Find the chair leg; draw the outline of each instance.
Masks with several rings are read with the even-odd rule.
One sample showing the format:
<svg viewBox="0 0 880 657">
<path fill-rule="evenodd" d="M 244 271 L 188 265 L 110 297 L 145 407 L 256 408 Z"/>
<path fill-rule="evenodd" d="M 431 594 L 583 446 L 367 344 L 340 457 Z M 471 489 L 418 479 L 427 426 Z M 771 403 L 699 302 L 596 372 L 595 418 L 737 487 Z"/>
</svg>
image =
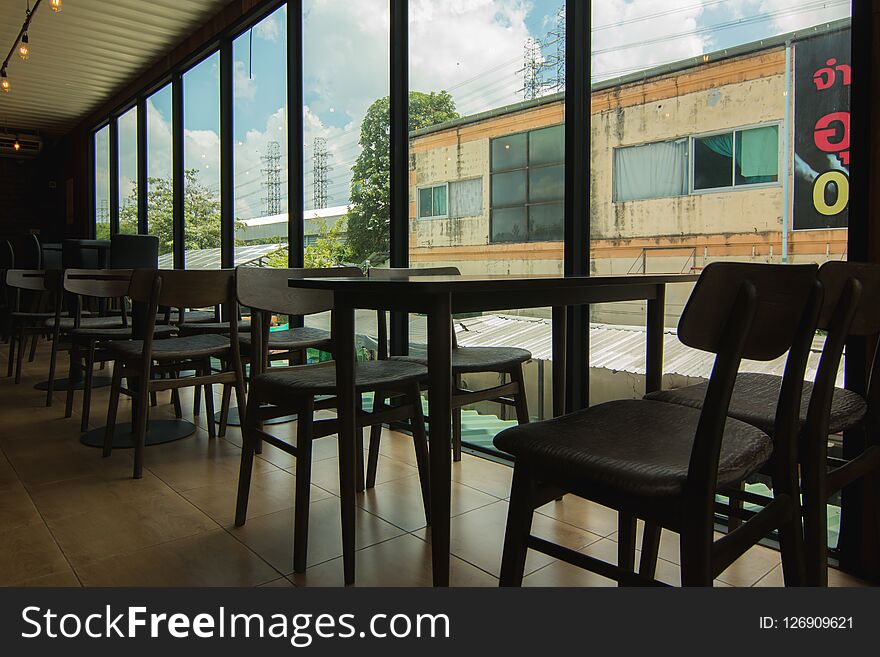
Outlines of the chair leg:
<svg viewBox="0 0 880 657">
<path fill-rule="evenodd" d="M 309 398 L 298 411 L 297 431 L 296 478 L 296 486 L 294 516 L 294 571 L 300 573 L 305 572 L 307 564 L 311 473 L 314 412 L 314 398 Z"/>
<path fill-rule="evenodd" d="M 421 395 L 417 385 L 406 401 L 413 406 L 412 429 L 415 452 L 427 525 L 431 525 L 430 500 L 430 476 L 428 443 L 421 403 Z"/>
<path fill-rule="evenodd" d="M 365 484 L 366 488 L 373 488 L 375 484 L 377 472 L 380 445 L 382 429 L 382 424 L 371 426 L 367 466 L 367 471 Z M 385 398 L 384 393 L 377 391 L 374 397 L 373 408 L 373 412 L 383 408 L 385 403 Z"/>
<path fill-rule="evenodd" d="M 728 517 L 727 525 L 728 529 L 728 533 L 732 532 L 739 528 L 742 524 L 742 519 L 731 514 Z M 743 510 L 743 500 L 739 499 L 729 498 L 728 503 L 732 510 Z M 746 486 L 745 482 L 740 482 L 737 486 L 737 490 L 744 491 Z"/>
<path fill-rule="evenodd" d="M 10 328 L 8 337 L 9 343 L 9 349 L 7 371 L 7 377 L 13 376 L 14 370 L 16 347 L 15 331 L 11 326 Z"/>
<path fill-rule="evenodd" d="M 256 431 L 258 427 L 258 400 L 252 398 L 251 403 L 256 405 L 247 412 L 247 420 L 242 419 L 242 450 L 237 498 L 236 504 L 235 521 L 235 526 L 244 526 L 246 519 L 250 485 L 255 448 L 257 443 L 262 441 Z"/>
<path fill-rule="evenodd" d="M 65 418 L 70 418 L 72 415 L 75 390 L 74 381 L 76 373 L 81 369 L 81 357 L 79 351 L 79 345 L 74 341 L 71 346 L 69 354 L 69 366 L 68 381 L 65 405 Z"/>
<path fill-rule="evenodd" d="M 149 392 L 150 372 L 148 371 L 143 373 L 138 382 L 137 399 L 132 401 L 137 410 L 135 417 L 135 425 L 133 428 L 135 435 L 135 450 L 133 472 L 133 479 L 142 479 L 144 453 L 148 419 L 149 407 Z"/>
<path fill-rule="evenodd" d="M 177 419 L 182 419 L 182 408 L 180 400 L 179 390 L 175 388 L 171 392 L 171 401 L 174 407 L 174 412 Z"/>
<path fill-rule="evenodd" d="M 357 443 L 356 464 L 356 492 L 363 492 L 365 489 L 365 467 L 366 467 L 364 451 L 365 446 L 364 433 L 364 427 L 358 427 L 358 434 L 356 439 Z"/>
<path fill-rule="evenodd" d="M 216 427 L 214 413 L 213 384 L 207 384 L 201 387 L 204 393 L 205 401 L 205 413 L 206 417 L 208 434 L 210 439 L 216 438 Z M 203 375 L 208 376 L 211 374 L 210 361 L 208 361 L 203 370 Z M 197 389 L 196 394 L 199 394 Z"/>
<path fill-rule="evenodd" d="M 19 333 L 18 348 L 17 356 L 16 360 L 15 383 L 20 385 L 23 365 L 23 354 L 27 343 L 24 329 L 22 328 Z"/>
<path fill-rule="evenodd" d="M 659 545 L 662 531 L 662 527 L 658 524 L 646 521 L 644 525 L 639 572 L 641 576 L 654 579 L 656 572 L 656 567 L 659 554 Z"/>
<path fill-rule="evenodd" d="M 520 365 L 511 372 L 511 378 L 518 386 L 519 391 L 514 397 L 517 420 L 519 424 L 524 424 L 530 421 L 527 398 L 522 365 Z"/>
<path fill-rule="evenodd" d="M 105 429 L 103 452 L 103 457 L 109 457 L 111 453 L 118 409 L 118 404 L 124 368 L 121 361 L 117 361 L 114 365 L 108 409 L 107 419 Z"/>
<path fill-rule="evenodd" d="M 95 355 L 95 342 L 90 340 L 86 358 L 86 364 L 84 373 L 82 410 L 81 429 L 84 433 L 87 430 L 90 413 L 91 397 L 93 381 L 93 374 Z"/>
<path fill-rule="evenodd" d="M 711 587 L 713 583 L 711 567 L 711 554 L 713 539 L 712 526 L 700 524 L 700 527 L 684 527 L 680 533 L 681 555 L 681 583 L 683 587 Z"/>
<path fill-rule="evenodd" d="M 36 353 L 37 343 L 40 337 L 40 334 L 34 334 L 31 343 L 30 352 L 28 358 L 28 362 L 30 363 L 34 362 Z"/>
<path fill-rule="evenodd" d="M 222 390 L 220 423 L 219 425 L 218 436 L 225 437 L 228 424 L 228 416 L 230 407 L 232 388 L 229 384 L 224 384 Z"/>
<path fill-rule="evenodd" d="M 533 514 L 531 503 L 532 494 L 534 489 L 534 482 L 530 470 L 520 464 L 516 464 L 514 470 L 502 558 L 499 585 L 503 587 L 521 587 L 524 573 L 527 553 L 526 541 L 530 534 Z"/>
<path fill-rule="evenodd" d="M 635 517 L 631 514 L 620 511 L 618 513 L 618 538 L 617 542 L 618 550 L 618 569 L 634 573 L 635 557 L 636 531 L 637 522 Z"/>
<path fill-rule="evenodd" d="M 47 384 L 46 401 L 45 403 L 46 407 L 51 407 L 54 399 L 54 389 L 59 337 L 56 333 L 51 342 L 51 348 L 48 380 Z"/>
<path fill-rule="evenodd" d="M 804 543 L 799 508 L 799 504 L 794 503 L 794 508 L 791 519 L 785 522 L 778 530 L 784 581 L 786 587 L 803 585 L 805 577 L 804 550 Z"/>
<path fill-rule="evenodd" d="M 462 413 L 461 408 L 454 408 L 452 415 L 452 440 L 453 462 L 461 462 L 461 440 L 462 430 L 461 423 Z M 461 389 L 461 375 L 455 375 L 453 383 L 456 389 Z"/>
</svg>

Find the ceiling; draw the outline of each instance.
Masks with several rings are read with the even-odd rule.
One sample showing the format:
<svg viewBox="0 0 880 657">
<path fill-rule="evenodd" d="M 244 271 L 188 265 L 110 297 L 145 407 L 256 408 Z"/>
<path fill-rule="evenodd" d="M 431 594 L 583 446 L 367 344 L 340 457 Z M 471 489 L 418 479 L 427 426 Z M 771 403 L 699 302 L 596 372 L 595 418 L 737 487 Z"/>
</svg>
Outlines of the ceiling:
<svg viewBox="0 0 880 657">
<path fill-rule="evenodd" d="M 221 10 L 231 0 L 63 0 L 62 11 L 56 14 L 51 11 L 48 1 L 44 0 L 33 19 L 29 30 L 30 58 L 24 62 L 14 53 L 7 71 L 12 90 L 8 93 L 0 93 L 0 128 L 39 131 L 46 134 L 63 134 L 148 68 Z M 26 0 L 0 0 L 0 64 L 8 52 L 17 36 L 25 17 Z"/>
</svg>

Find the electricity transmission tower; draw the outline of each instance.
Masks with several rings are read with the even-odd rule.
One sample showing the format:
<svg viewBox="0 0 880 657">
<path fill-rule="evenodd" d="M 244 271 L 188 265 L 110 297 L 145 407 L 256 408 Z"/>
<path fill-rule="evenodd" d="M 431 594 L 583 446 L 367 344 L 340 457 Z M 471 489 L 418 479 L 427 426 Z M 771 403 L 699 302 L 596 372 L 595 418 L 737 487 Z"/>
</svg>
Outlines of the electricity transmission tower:
<svg viewBox="0 0 880 657">
<path fill-rule="evenodd" d="M 280 149 L 280 145 L 278 141 L 270 141 L 267 145 L 266 155 L 261 158 L 265 166 L 261 171 L 266 177 L 264 184 L 267 190 L 267 196 L 263 199 L 266 203 L 266 210 L 267 216 L 273 216 L 281 213 L 281 167 L 280 162 L 281 158 Z"/>
<path fill-rule="evenodd" d="M 326 208 L 328 204 L 328 174 L 331 169 L 329 162 L 331 155 L 327 149 L 326 139 L 321 137 L 315 137 L 313 145 L 313 205 L 314 209 Z"/>
<path fill-rule="evenodd" d="M 547 59 L 544 64 L 545 69 L 549 75 L 545 80 L 546 87 L 553 92 L 561 92 L 565 90 L 565 57 L 566 35 L 566 14 L 564 5 L 557 10 L 556 27 L 548 33 L 544 46 L 555 51 Z"/>
<path fill-rule="evenodd" d="M 525 100 L 531 100 L 540 96 L 541 88 L 540 76 L 542 65 L 541 43 L 535 39 L 530 37 L 524 42 L 523 59 L 524 65 L 520 72 L 523 72 L 523 88 L 520 90 L 523 94 Z"/>
<path fill-rule="evenodd" d="M 565 90 L 565 63 L 566 19 L 565 6 L 557 10 L 555 27 L 547 33 L 545 38 L 541 40 L 530 37 L 524 42 L 523 59 L 523 68 L 517 72 L 523 74 L 523 86 L 520 90 L 525 100 L 531 100 L 550 92 L 560 92 Z"/>
</svg>

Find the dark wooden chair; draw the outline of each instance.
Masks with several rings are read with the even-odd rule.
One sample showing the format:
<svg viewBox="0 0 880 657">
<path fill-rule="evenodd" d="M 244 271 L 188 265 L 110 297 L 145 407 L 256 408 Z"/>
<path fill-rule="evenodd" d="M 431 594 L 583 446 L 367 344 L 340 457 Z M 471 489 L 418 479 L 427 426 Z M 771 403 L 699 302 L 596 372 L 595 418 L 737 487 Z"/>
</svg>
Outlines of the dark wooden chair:
<svg viewBox="0 0 880 657">
<path fill-rule="evenodd" d="M 280 290 L 286 287 L 289 278 L 304 277 L 362 276 L 361 269 L 354 267 L 345 267 L 305 269 L 263 268 L 241 266 L 236 268 L 236 287 L 240 306 L 251 310 L 252 314 L 259 313 L 264 321 L 250 321 L 248 332 L 239 332 L 242 360 L 251 376 L 264 371 L 272 361 L 287 360 L 289 365 L 306 363 L 308 348 L 330 351 L 331 343 L 331 333 L 323 329 L 294 325 L 298 317 L 278 308 L 252 308 L 246 299 L 267 300 L 259 291 L 263 289 Z M 223 392 L 219 436 L 225 435 L 231 392 L 227 385 Z M 270 331 L 272 315 L 280 316 L 288 315 L 288 329 Z M 286 294 L 281 293 L 280 302 L 286 308 L 294 307 L 300 292 L 292 291 Z M 255 353 L 254 344 L 261 345 L 261 353 Z M 257 329 L 262 331 L 261 337 L 252 335 Z"/>
<path fill-rule="evenodd" d="M 132 269 L 114 269 L 92 270 L 69 269 L 64 272 L 63 286 L 66 293 L 78 295 L 79 299 L 75 306 L 76 312 L 66 336 L 69 343 L 70 365 L 65 411 L 65 417 L 71 417 L 77 380 L 82 376 L 83 388 L 81 431 L 87 431 L 90 412 L 93 372 L 95 364 L 107 362 L 112 357 L 102 347 L 104 342 L 129 339 L 133 336 L 133 328 L 126 310 L 126 302 L 132 275 Z M 84 300 L 96 300 L 108 302 L 117 302 L 121 313 L 116 324 L 96 325 L 95 318 L 81 317 L 81 310 Z M 174 326 L 156 325 L 154 332 L 155 338 L 168 337 L 177 330 Z"/>
<path fill-rule="evenodd" d="M 804 383 L 799 418 L 799 450 L 806 556 L 807 584 L 819 586 L 827 586 L 827 503 L 830 496 L 861 477 L 876 476 L 880 465 L 880 435 L 877 415 L 880 410 L 880 358 L 874 356 L 866 399 L 854 391 L 834 387 L 845 343 L 850 336 L 863 336 L 876 348 L 880 331 L 880 266 L 867 264 L 832 261 L 821 266 L 818 276 L 825 292 L 818 328 L 827 332 L 815 381 Z M 737 377 L 728 414 L 774 435 L 774 419 L 783 377 L 761 373 L 740 373 Z M 865 433 L 865 450 L 850 462 L 828 458 L 828 435 L 850 431 Z M 706 394 L 707 383 L 649 394 L 646 398 L 701 408 Z M 748 512 L 735 508 L 729 526 L 735 527 Z"/>
<path fill-rule="evenodd" d="M 6 271 L 6 284 L 11 296 L 11 310 L 9 314 L 9 354 L 7 376 L 15 375 L 14 381 L 17 385 L 21 380 L 24 352 L 27 348 L 27 341 L 29 337 L 35 340 L 47 332 L 46 323 L 59 324 L 61 319 L 61 307 L 60 272 L 56 270 L 45 271 L 41 270 L 11 269 Z M 39 304 L 46 304 L 54 310 L 39 310 Z M 23 309 L 28 302 L 32 310 Z M 50 373 L 54 374 L 54 367 L 50 367 Z"/>
<path fill-rule="evenodd" d="M 9 240 L 2 240 L 0 243 L 0 338 L 5 342 L 9 340 L 9 315 L 12 311 L 11 296 L 6 285 L 6 271 L 15 268 L 15 260 L 13 247 Z"/>
<path fill-rule="evenodd" d="M 453 461 L 461 461 L 462 407 L 484 401 L 490 401 L 515 407 L 518 423 L 523 424 L 529 421 L 528 407 L 523 374 L 523 364 L 532 359 L 532 354 L 525 349 L 514 347 L 459 347 L 453 330 L 452 368 L 454 388 L 452 398 L 453 420 Z M 368 275 L 372 278 L 387 279 L 418 276 L 460 276 L 460 270 L 455 267 L 424 268 L 370 269 Z M 399 360 L 427 365 L 427 357 L 389 355 L 387 334 L 386 313 L 378 311 L 378 359 Z M 462 387 L 462 378 L 465 374 L 495 373 L 510 380 L 492 388 L 473 391 Z M 376 478 L 381 434 L 381 426 L 372 427 L 370 442 L 366 483 L 367 487 L 374 487 Z"/>
<path fill-rule="evenodd" d="M 521 585 L 527 549 L 531 548 L 626 584 L 654 583 L 652 568 L 634 573 L 636 518 L 681 534 L 681 581 L 684 586 L 711 586 L 714 578 L 774 528 L 779 531 L 786 585 L 803 583 L 803 546 L 800 532 L 795 448 L 803 375 L 823 296 L 814 265 L 762 265 L 738 263 L 713 263 L 705 268 L 681 316 L 677 335 L 684 344 L 717 354 L 702 410 L 651 400 L 625 400 L 609 402 L 550 420 L 510 428 L 495 437 L 496 447 L 516 457 L 501 572 L 501 586 Z M 619 511 L 618 562 L 616 566 L 531 535 L 533 509 L 559 496 L 569 492 Z M 726 416 L 741 359 L 772 360 L 787 352 L 786 373 L 775 419 L 774 439 L 750 424 Z M 717 492 L 729 494 L 728 489 L 763 467 L 772 458 L 775 499 L 748 499 L 763 507 L 737 529 L 716 541 L 713 536 Z"/>
<path fill-rule="evenodd" d="M 107 342 L 106 349 L 115 362 L 104 445 L 104 456 L 110 455 L 120 393 L 133 397 L 132 420 L 136 436 L 133 478 L 141 478 L 150 392 L 192 387 L 204 390 L 206 407 L 213 419 L 213 384 L 233 383 L 239 404 L 243 409 L 245 401 L 237 326 L 233 322 L 228 335 L 206 334 L 154 340 L 158 307 L 165 306 L 178 309 L 219 305 L 225 305 L 233 317 L 238 311 L 235 295 L 233 270 L 157 270 L 140 269 L 133 272 L 129 293 L 133 304 L 145 304 L 144 319 L 139 319 L 140 312 L 133 312 L 133 339 Z M 220 371 L 213 371 L 211 364 L 212 357 L 225 364 Z M 215 437 L 214 422 L 208 422 L 209 437 Z M 129 380 L 128 388 L 122 388 L 122 378 Z M 194 376 L 180 375 L 185 371 L 195 371 Z"/>
<path fill-rule="evenodd" d="M 338 421 L 334 419 L 315 419 L 316 410 L 336 408 L 336 367 L 333 361 L 316 364 L 269 368 L 251 375 L 246 416 L 242 426 L 243 444 L 235 522 L 238 527 L 245 523 L 254 455 L 262 441 L 296 457 L 296 490 L 294 516 L 294 571 L 304 572 L 307 562 L 307 555 L 312 446 L 314 440 L 337 433 Z M 400 400 L 399 404 L 392 407 L 374 404 L 371 412 L 365 412 L 359 402 L 356 421 L 358 428 L 388 422 L 408 420 L 412 423 L 418 468 L 426 517 L 430 509 L 427 441 L 422 412 L 419 383 L 426 375 L 426 367 L 417 363 L 383 360 L 357 363 L 355 370 L 356 390 L 359 401 L 364 393 L 374 392 L 375 398 Z M 251 352 L 266 355 L 263 338 L 267 333 L 270 314 L 265 309 L 293 316 L 303 316 L 333 310 L 333 293 L 291 288 L 287 285 L 288 278 L 334 274 L 333 270 L 287 270 L 280 276 L 268 273 L 254 274 L 239 268 L 239 301 L 251 308 L 261 328 L 252 332 Z M 354 558 L 354 540 L 353 525 L 346 525 L 346 519 L 354 521 L 355 499 L 348 486 L 342 486 L 343 555 L 346 562 Z M 296 445 L 292 445 L 262 429 L 260 425 L 268 419 L 297 413 Z M 340 456 L 340 481 L 356 481 L 363 473 L 363 448 L 353 464 L 356 470 L 349 470 L 349 460 Z M 361 275 L 358 269 L 346 271 L 348 275 Z M 274 283 L 264 285 L 271 277 Z M 333 353 L 332 342 L 327 348 Z"/>
</svg>

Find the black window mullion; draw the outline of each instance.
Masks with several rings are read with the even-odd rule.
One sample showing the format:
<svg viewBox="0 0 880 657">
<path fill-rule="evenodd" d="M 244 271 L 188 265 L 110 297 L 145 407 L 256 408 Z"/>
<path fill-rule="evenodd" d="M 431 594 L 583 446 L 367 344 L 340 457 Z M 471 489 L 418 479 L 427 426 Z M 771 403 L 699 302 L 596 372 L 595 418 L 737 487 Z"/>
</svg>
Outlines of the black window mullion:
<svg viewBox="0 0 880 657">
<path fill-rule="evenodd" d="M 234 193 L 233 170 L 234 155 L 233 100 L 233 61 L 232 42 L 230 38 L 224 38 L 221 43 L 220 52 L 220 163 L 221 268 L 234 268 L 234 242 L 235 238 L 234 225 Z"/>
<path fill-rule="evenodd" d="M 118 117 L 111 117 L 109 125 L 109 191 L 110 235 L 117 234 L 119 230 L 119 156 L 118 149 L 119 145 L 118 132 Z"/>
<path fill-rule="evenodd" d="M 181 269 L 185 267 L 184 195 L 184 107 L 182 74 L 178 72 L 172 76 L 172 151 L 173 171 L 172 177 L 173 211 L 173 256 L 174 268 Z"/>
<path fill-rule="evenodd" d="M 146 97 L 142 96 L 138 99 L 137 108 L 137 182 L 138 206 L 137 212 L 138 218 L 138 234 L 148 234 L 148 198 L 147 165 L 148 161 L 147 115 L 147 106 Z"/>
<path fill-rule="evenodd" d="M 303 57 L 302 0 L 292 0 L 288 3 L 287 14 L 288 53 L 287 60 L 288 171 L 288 265 L 295 268 L 304 267 L 304 137 L 303 114 Z"/>
<path fill-rule="evenodd" d="M 408 0 L 390 0 L 390 198 L 389 209 L 390 239 L 390 267 L 407 267 L 409 263 L 408 216 L 409 192 L 408 151 L 409 38 Z M 390 329 L 391 353 L 400 355 L 408 353 L 408 317 L 406 313 L 393 312 L 391 316 Z"/>
<path fill-rule="evenodd" d="M 97 189 L 96 160 L 96 150 L 95 143 L 98 130 L 92 132 L 87 150 L 88 168 L 91 178 L 91 182 L 88 186 L 89 215 L 90 219 L 88 233 L 91 238 L 96 238 L 97 211 L 96 207 Z"/>
</svg>

